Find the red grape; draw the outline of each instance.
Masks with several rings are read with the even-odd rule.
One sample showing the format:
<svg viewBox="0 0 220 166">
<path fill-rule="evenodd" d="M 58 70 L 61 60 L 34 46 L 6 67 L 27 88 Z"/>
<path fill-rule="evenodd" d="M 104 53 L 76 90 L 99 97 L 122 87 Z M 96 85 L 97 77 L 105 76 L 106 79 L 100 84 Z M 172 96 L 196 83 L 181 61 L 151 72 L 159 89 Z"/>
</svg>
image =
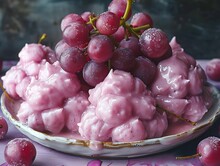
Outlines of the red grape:
<svg viewBox="0 0 220 166">
<path fill-rule="evenodd" d="M 219 166 L 220 164 L 220 159 L 219 161 L 220 153 L 220 138 L 212 136 L 211 136 L 209 137 L 208 137 L 199 142 L 199 144 L 197 146 L 197 153 L 193 155 L 187 156 L 175 157 L 178 159 L 188 159 L 198 157 L 200 161 L 203 166 Z"/>
<path fill-rule="evenodd" d="M 127 0 L 111 0 L 113 1 L 109 4 L 108 9 L 108 11 L 115 13 L 119 18 L 123 17 L 124 14 L 126 9 L 127 4 Z M 132 11 L 129 12 L 129 17 L 126 19 L 129 19 L 132 13 Z"/>
<path fill-rule="evenodd" d="M 98 30 L 100 34 L 109 35 L 110 35 L 116 32 L 118 29 L 120 25 L 120 19 L 117 15 L 113 13 L 108 11 L 109 12 L 105 12 L 101 14 L 100 15 L 97 20 L 96 23 L 96 27 Z"/>
<path fill-rule="evenodd" d="M 92 160 L 86 165 L 89 166 L 101 166 L 102 165 L 102 161 L 100 160 Z"/>
<path fill-rule="evenodd" d="M 131 23 L 130 23 L 133 27 L 137 27 L 142 26 L 148 24 L 151 26 L 149 27 L 153 27 L 153 21 L 150 15 L 146 13 L 140 12 L 135 14 L 134 15 L 131 20 Z"/>
<path fill-rule="evenodd" d="M 150 60 L 156 64 L 157 64 L 161 61 L 166 59 L 172 56 L 173 55 L 172 52 L 172 48 L 169 46 L 168 50 L 166 51 L 164 55 L 158 58 L 149 58 Z"/>
<path fill-rule="evenodd" d="M 61 55 L 66 49 L 70 48 L 70 47 L 64 40 L 61 40 L 56 44 L 55 48 L 55 52 L 57 60 L 59 60 Z"/>
<path fill-rule="evenodd" d="M 88 43 L 89 39 L 89 30 L 86 24 L 75 22 L 77 23 L 73 23 L 69 25 L 64 29 L 63 34 L 63 38 L 66 43 L 71 46 L 74 47 L 84 48 Z"/>
<path fill-rule="evenodd" d="M 157 69 L 155 64 L 147 58 L 140 56 L 136 58 L 136 67 L 133 72 L 132 72 L 135 77 L 137 77 L 143 81 L 146 85 L 150 85 L 153 81 L 155 77 Z"/>
<path fill-rule="evenodd" d="M 52 50 L 51 49 L 47 49 L 47 53 L 45 59 L 46 57 L 47 63 L 48 61 L 51 65 L 52 64 L 56 61 L 57 61 L 56 53 Z"/>
<path fill-rule="evenodd" d="M 127 48 L 131 49 L 134 53 L 134 54 L 136 57 L 141 55 L 141 52 L 139 43 L 139 39 L 135 37 L 132 36 L 127 39 L 123 39 L 119 44 L 119 47 L 126 48 Z"/>
<path fill-rule="evenodd" d="M 8 143 L 5 148 L 4 152 L 4 156 L 6 161 L 9 165 L 24 166 L 28 166 L 32 165 L 33 161 L 35 160 L 36 154 L 36 149 L 32 142 L 31 143 L 28 139 L 22 138 L 16 138 L 8 142 Z"/>
<path fill-rule="evenodd" d="M 84 67 L 83 70 L 83 77 L 84 79 L 89 85 L 94 86 L 101 82 L 102 82 L 109 72 L 108 66 L 104 63 L 97 63 L 93 61 L 88 62 Z"/>
<path fill-rule="evenodd" d="M 82 12 L 81 16 L 85 22 L 89 22 L 91 20 L 88 18 L 92 17 L 96 17 L 94 16 L 96 15 L 88 11 L 83 13 Z M 90 32 L 93 28 L 91 24 L 88 24 L 88 28 Z"/>
<path fill-rule="evenodd" d="M 207 63 L 206 69 L 205 67 L 206 74 L 208 77 L 210 79 L 214 81 L 220 81 L 220 59 L 216 58 L 211 60 Z"/>
<path fill-rule="evenodd" d="M 92 86 L 91 86 L 84 80 L 83 75 L 83 69 L 82 71 L 77 73 L 77 76 L 81 84 L 81 90 L 87 92 L 94 87 Z M 86 65 L 85 63 L 84 68 Z"/>
<path fill-rule="evenodd" d="M 60 65 L 62 68 L 64 70 L 71 73 L 75 73 L 81 71 L 86 62 L 86 57 L 83 52 L 79 49 L 75 47 L 72 47 L 66 50 L 61 54 L 60 59 L 59 58 Z"/>
<path fill-rule="evenodd" d="M 125 35 L 125 31 L 123 26 L 120 26 L 117 31 L 113 34 L 112 35 L 112 36 L 116 42 L 119 42 L 124 39 Z"/>
<path fill-rule="evenodd" d="M 104 35 L 99 35 L 94 37 L 90 40 L 90 41 L 88 45 L 87 51 L 90 58 L 96 62 L 100 63 L 108 60 L 112 57 L 114 49 L 114 46 L 111 40 L 108 36 Z"/>
<path fill-rule="evenodd" d="M 198 144 L 197 148 L 197 152 L 200 156 L 199 158 L 201 162 L 204 166 L 219 166 L 220 164 L 220 139 L 216 137 L 212 136 L 214 137 L 209 137 L 204 139 Z"/>
<path fill-rule="evenodd" d="M 8 131 L 8 126 L 7 122 L 4 118 L 0 116 L 0 139 L 4 138 Z"/>
<path fill-rule="evenodd" d="M 150 58 L 157 58 L 162 57 L 169 48 L 169 43 L 167 35 L 162 30 L 155 28 L 152 28 L 145 30 L 141 35 L 139 40 L 141 49 L 144 55 Z"/>
<path fill-rule="evenodd" d="M 94 16 L 93 15 L 91 12 L 87 11 L 85 13 L 84 11 L 81 15 L 82 19 L 86 22 L 89 22 L 90 19 L 89 18 L 90 16 Z"/>
<path fill-rule="evenodd" d="M 85 22 L 81 16 L 77 14 L 73 13 L 67 15 L 62 19 L 61 24 L 61 29 L 62 31 L 69 25 L 76 22 L 82 23 L 86 23 Z"/>
<path fill-rule="evenodd" d="M 114 51 L 113 56 L 111 59 L 111 65 L 113 69 L 116 69 L 126 71 L 128 72 L 132 70 L 135 66 L 135 58 L 134 54 L 132 50 L 128 48 L 118 48 Z"/>
</svg>

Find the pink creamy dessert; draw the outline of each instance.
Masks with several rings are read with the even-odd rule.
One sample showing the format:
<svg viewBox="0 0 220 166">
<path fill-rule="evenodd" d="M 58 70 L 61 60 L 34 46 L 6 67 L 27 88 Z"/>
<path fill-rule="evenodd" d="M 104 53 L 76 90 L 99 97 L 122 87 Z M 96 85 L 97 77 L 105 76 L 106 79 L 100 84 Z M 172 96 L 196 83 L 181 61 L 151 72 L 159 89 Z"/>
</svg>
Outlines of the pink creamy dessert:
<svg viewBox="0 0 220 166">
<path fill-rule="evenodd" d="M 166 131 L 173 124 L 169 122 L 179 121 L 180 120 L 163 110 L 167 110 L 177 115 L 197 123 L 201 119 L 208 110 L 212 103 L 208 86 L 205 85 L 206 77 L 202 69 L 191 56 L 187 55 L 178 43 L 177 44 L 175 36 L 170 43 L 173 54 L 172 56 L 159 62 L 154 80 L 149 88 L 138 78 L 127 72 L 119 70 L 111 70 L 104 80 L 91 89 L 87 90 L 83 87 L 77 74 L 72 74 L 67 72 L 62 69 L 58 61 L 49 64 L 47 57 L 55 53 L 50 48 L 39 44 L 26 44 L 19 54 L 20 61 L 14 66 L 2 77 L 3 85 L 7 92 L 13 99 L 21 104 L 17 111 L 17 117 L 19 121 L 38 131 L 49 133 L 56 135 L 66 132 L 80 135 L 82 139 L 97 141 L 106 141 L 123 142 L 136 141 L 163 136 Z"/>
<path fill-rule="evenodd" d="M 168 124 L 166 114 L 162 114 L 156 111 L 156 100 L 152 96 L 150 91 L 146 89 L 145 85 L 140 79 L 133 77 L 130 73 L 118 70 L 112 71 L 112 69 L 103 82 L 99 83 L 94 89 L 89 90 L 89 97 L 90 105 L 85 113 L 83 113 L 81 121 L 79 124 L 79 131 L 82 136 L 87 139 L 92 140 L 109 141 L 109 137 L 114 141 L 124 141 L 122 142 L 142 140 L 156 136 L 160 137 L 164 132 L 167 128 Z M 154 122 L 158 123 L 156 126 L 148 127 Z"/>
<path fill-rule="evenodd" d="M 17 117 L 21 122 L 25 123 L 36 130 L 44 132 L 48 131 L 56 134 L 61 132 L 65 127 L 72 131 L 77 131 L 78 127 L 77 123 L 80 123 L 81 115 L 89 104 L 88 95 L 86 92 L 81 91 L 81 85 L 77 76 L 66 72 L 61 68 L 58 62 L 51 64 L 46 61 L 46 57 L 52 50 L 40 44 L 26 44 L 19 54 L 20 61 L 8 71 L 5 76 L 2 77 L 4 87 L 10 96 L 15 99 L 22 101 L 17 113 Z"/>
<path fill-rule="evenodd" d="M 199 121 L 208 110 L 209 106 L 211 105 L 211 101 L 210 97 L 211 96 L 207 97 L 207 93 L 208 89 L 205 84 L 206 80 L 206 76 L 203 69 L 199 66 L 193 58 L 184 52 L 183 48 L 178 44 L 175 37 L 171 40 L 170 44 L 173 54 L 171 57 L 160 62 L 157 67 L 157 74 L 154 82 L 151 87 L 151 90 L 156 99 L 159 106 L 172 112 L 178 115 L 195 122 Z M 175 119 L 172 115 L 170 119 Z"/>
</svg>

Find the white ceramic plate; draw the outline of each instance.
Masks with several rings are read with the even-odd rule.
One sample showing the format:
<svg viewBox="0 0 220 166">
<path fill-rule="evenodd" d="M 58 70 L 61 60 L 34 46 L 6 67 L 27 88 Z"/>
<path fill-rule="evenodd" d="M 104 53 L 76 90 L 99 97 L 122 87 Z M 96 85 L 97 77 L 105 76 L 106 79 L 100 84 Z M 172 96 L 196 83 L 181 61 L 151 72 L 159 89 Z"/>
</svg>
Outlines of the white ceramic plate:
<svg viewBox="0 0 220 166">
<path fill-rule="evenodd" d="M 16 126 L 22 133 L 31 139 L 47 147 L 54 149 L 58 151 L 75 155 L 91 157 L 124 158 L 124 157 L 129 158 L 149 155 L 165 151 L 184 143 L 197 137 L 206 131 L 210 127 L 220 114 L 220 95 L 215 87 L 211 87 L 213 92 L 212 92 L 214 103 L 208 113 L 204 116 L 202 120 L 197 123 L 197 125 L 191 127 L 178 133 L 172 135 L 168 135 L 163 137 L 132 142 L 125 143 L 123 142 L 101 142 L 99 143 L 91 141 L 80 140 L 74 139 L 58 136 L 53 136 L 43 133 L 34 130 L 18 121 L 15 115 L 16 111 L 15 107 L 11 101 L 3 94 L 1 98 L 1 106 L 3 114 L 10 120 L 12 124 Z M 91 150 L 96 146 L 101 147 L 101 150 Z"/>
</svg>

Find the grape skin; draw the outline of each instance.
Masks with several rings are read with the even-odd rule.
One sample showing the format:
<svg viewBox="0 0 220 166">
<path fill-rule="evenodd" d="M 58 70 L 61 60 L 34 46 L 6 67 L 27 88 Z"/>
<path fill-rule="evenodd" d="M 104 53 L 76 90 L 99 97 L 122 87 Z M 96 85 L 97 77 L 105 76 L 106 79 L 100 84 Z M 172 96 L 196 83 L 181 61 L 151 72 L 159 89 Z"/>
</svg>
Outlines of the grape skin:
<svg viewBox="0 0 220 166">
<path fill-rule="evenodd" d="M 204 139 L 198 144 L 197 149 L 198 154 L 202 155 L 199 158 L 202 164 L 206 165 L 207 166 L 219 166 L 220 164 L 219 155 L 220 157 L 220 139 L 217 137 L 211 136 L 213 137 L 208 137 Z"/>
<path fill-rule="evenodd" d="M 85 22 L 81 16 L 77 14 L 73 13 L 67 15 L 62 19 L 61 24 L 61 31 L 65 31 L 63 30 L 69 25 L 76 22 L 82 23 L 86 23 Z"/>
<path fill-rule="evenodd" d="M 55 51 L 49 50 L 48 48 L 47 53 L 45 57 L 46 60 L 51 64 L 52 64 L 57 61 L 57 59 Z"/>
<path fill-rule="evenodd" d="M 69 25 L 64 29 L 63 34 L 63 38 L 66 43 L 71 46 L 74 47 L 84 48 L 87 45 L 89 41 L 89 30 L 86 24 L 83 24 L 81 23 L 76 22 Z"/>
<path fill-rule="evenodd" d="M 4 138 L 8 131 L 8 126 L 7 122 L 4 118 L 0 116 L 0 141 L 3 137 Z"/>
<path fill-rule="evenodd" d="M 56 44 L 55 49 L 56 59 L 59 60 L 61 55 L 66 49 L 70 48 L 70 47 L 63 39 L 61 40 Z"/>
<path fill-rule="evenodd" d="M 88 23 L 90 21 L 90 17 L 93 17 L 91 18 L 95 17 L 95 14 L 92 13 L 88 11 L 84 12 L 81 14 L 81 16 L 86 23 Z M 90 32 L 93 28 L 91 24 L 88 24 L 88 28 Z"/>
<path fill-rule="evenodd" d="M 168 50 L 166 51 L 164 55 L 158 58 L 149 58 L 150 60 L 156 64 L 157 64 L 161 61 L 169 58 L 173 55 L 172 52 L 172 48 L 169 46 Z"/>
<path fill-rule="evenodd" d="M 4 156 L 6 161 L 9 165 L 24 166 L 28 166 L 32 165 L 33 161 L 35 160 L 36 154 L 36 149 L 32 142 L 25 138 L 16 138 L 10 141 L 9 141 L 5 148 L 4 152 Z"/>
<path fill-rule="evenodd" d="M 206 69 L 205 67 L 206 74 L 208 77 L 210 79 L 214 81 L 220 81 L 220 59 L 218 58 L 217 58 L 210 60 L 207 64 Z"/>
<path fill-rule="evenodd" d="M 119 47 L 126 48 L 127 48 L 131 49 L 136 57 L 141 55 L 142 54 L 141 52 L 138 38 L 137 38 L 133 36 L 129 37 L 128 39 L 124 39 L 119 43 Z"/>
<path fill-rule="evenodd" d="M 141 35 L 139 40 L 142 53 L 147 57 L 152 58 L 157 58 L 162 57 L 169 48 L 169 43 L 167 35 L 162 30 L 155 28 L 152 28 L 145 30 Z"/>
<path fill-rule="evenodd" d="M 133 73 L 133 75 L 141 79 L 145 84 L 146 85 L 150 85 L 153 81 L 155 77 L 157 69 L 155 64 L 147 58 L 140 56 L 136 58 L 136 67 L 132 73 Z"/>
<path fill-rule="evenodd" d="M 111 0 L 113 1 L 109 4 L 108 9 L 108 11 L 115 13 L 119 18 L 123 17 L 124 14 L 126 9 L 127 1 L 128 0 Z M 130 11 L 127 20 L 129 19 L 132 13 L 132 11 Z"/>
<path fill-rule="evenodd" d="M 135 66 L 136 62 L 135 64 L 135 56 L 132 50 L 128 48 L 118 48 L 114 51 L 113 56 L 111 59 L 111 65 L 113 69 L 123 70 L 124 71 L 128 71 L 126 72 L 132 71 L 132 70 Z"/>
<path fill-rule="evenodd" d="M 134 27 L 137 27 L 149 24 L 151 28 L 152 26 L 153 28 L 153 21 L 149 14 L 141 12 L 137 13 L 135 13 L 131 20 L 130 24 Z"/>
<path fill-rule="evenodd" d="M 113 34 L 112 35 L 113 39 L 114 37 L 115 42 L 119 42 L 123 40 L 125 36 L 125 31 L 123 26 L 120 26 L 117 31 Z"/>
<path fill-rule="evenodd" d="M 99 17 L 96 22 L 96 28 L 98 29 L 99 33 L 106 35 L 110 35 L 116 32 L 118 29 L 120 25 L 120 18 L 115 14 L 111 12 L 105 12 L 103 13 L 102 13 Z"/>
<path fill-rule="evenodd" d="M 82 19 L 86 22 L 89 22 L 89 17 L 94 15 L 89 11 L 85 11 L 87 12 L 83 12 L 81 15 Z"/>
<path fill-rule="evenodd" d="M 59 60 L 60 62 L 60 64 L 63 70 L 64 70 L 71 73 L 75 73 L 81 71 L 86 62 L 86 58 L 82 51 L 79 49 L 75 47 L 71 47 L 71 48 L 65 50 L 61 55 Z"/>
<path fill-rule="evenodd" d="M 104 63 L 97 63 L 93 61 L 88 62 L 84 67 L 83 70 L 83 77 L 84 79 L 89 85 L 94 87 L 95 86 L 99 83 L 102 82 L 109 72 L 108 66 Z"/>
<path fill-rule="evenodd" d="M 90 40 L 90 41 L 88 45 L 87 52 L 90 58 L 96 62 L 99 63 L 105 62 L 111 58 L 113 54 L 114 48 L 114 46 L 110 38 L 105 35 L 98 35 L 94 37 Z"/>
</svg>

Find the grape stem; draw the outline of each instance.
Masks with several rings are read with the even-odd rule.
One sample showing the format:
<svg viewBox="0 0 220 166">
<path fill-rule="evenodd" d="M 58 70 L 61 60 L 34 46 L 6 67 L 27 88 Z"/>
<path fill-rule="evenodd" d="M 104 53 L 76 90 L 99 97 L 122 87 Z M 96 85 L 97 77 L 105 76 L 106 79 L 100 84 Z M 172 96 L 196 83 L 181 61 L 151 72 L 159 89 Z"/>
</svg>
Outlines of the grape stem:
<svg viewBox="0 0 220 166">
<path fill-rule="evenodd" d="M 140 38 L 140 35 L 135 31 L 134 30 L 131 25 L 127 24 L 126 24 L 128 31 L 132 34 L 138 38 Z"/>
<path fill-rule="evenodd" d="M 198 153 L 196 153 L 196 154 L 188 156 L 182 156 L 176 157 L 177 160 L 188 159 L 197 158 L 195 157 L 200 157 L 202 155 Z"/>
<path fill-rule="evenodd" d="M 150 28 L 150 25 L 148 24 L 141 26 L 133 28 L 132 27 L 133 31 L 137 32 L 141 30 L 144 30 Z"/>
<path fill-rule="evenodd" d="M 140 38 L 140 35 L 137 33 L 141 30 L 144 30 L 150 28 L 150 25 L 148 24 L 142 26 L 136 27 L 135 28 L 130 25 L 131 24 L 126 23 L 126 21 L 129 17 L 129 15 L 131 11 L 133 2 L 135 1 L 133 0 L 127 0 L 127 3 L 124 15 L 121 17 L 120 21 L 120 25 L 124 27 L 126 33 L 125 34 L 125 38 L 128 39 L 128 38 L 132 33 L 135 37 Z M 91 14 L 89 17 L 89 22 L 88 20 L 87 24 L 91 24 L 93 28 L 94 31 L 93 32 L 94 34 L 98 34 L 99 33 L 96 27 L 95 22 L 98 18 L 99 17 L 93 17 Z"/>
<path fill-rule="evenodd" d="M 39 39 L 38 44 L 42 43 L 42 41 L 46 39 L 47 36 L 46 33 L 43 33 Z"/>
<path fill-rule="evenodd" d="M 157 108 L 158 108 L 167 113 L 170 114 L 175 117 L 181 120 L 191 124 L 191 125 L 195 126 L 197 123 L 192 121 L 188 119 L 182 118 L 184 117 L 179 116 L 172 112 L 165 109 L 158 105 L 157 104 Z"/>
<path fill-rule="evenodd" d="M 133 0 L 127 0 L 127 3 L 125 12 L 122 18 L 121 17 L 120 25 L 123 25 L 125 23 L 129 16 L 130 11 L 131 11 Z"/>
<path fill-rule="evenodd" d="M 123 16 L 124 17 L 121 17 L 120 25 L 122 25 L 123 26 L 126 31 L 127 29 L 126 38 L 127 39 L 129 35 L 128 33 L 132 34 L 138 38 L 141 36 L 136 32 L 138 32 L 141 30 L 144 30 L 150 28 L 150 25 L 148 24 L 141 26 L 133 28 L 131 25 L 126 23 L 126 21 L 128 18 L 131 11 L 132 7 L 133 0 L 127 0 L 127 4 L 125 12 Z"/>
<path fill-rule="evenodd" d="M 89 22 L 87 22 L 87 24 L 91 24 L 94 30 L 96 31 L 97 29 L 95 25 L 95 21 L 97 20 L 97 17 L 94 17 L 90 15 L 89 18 Z"/>
</svg>

